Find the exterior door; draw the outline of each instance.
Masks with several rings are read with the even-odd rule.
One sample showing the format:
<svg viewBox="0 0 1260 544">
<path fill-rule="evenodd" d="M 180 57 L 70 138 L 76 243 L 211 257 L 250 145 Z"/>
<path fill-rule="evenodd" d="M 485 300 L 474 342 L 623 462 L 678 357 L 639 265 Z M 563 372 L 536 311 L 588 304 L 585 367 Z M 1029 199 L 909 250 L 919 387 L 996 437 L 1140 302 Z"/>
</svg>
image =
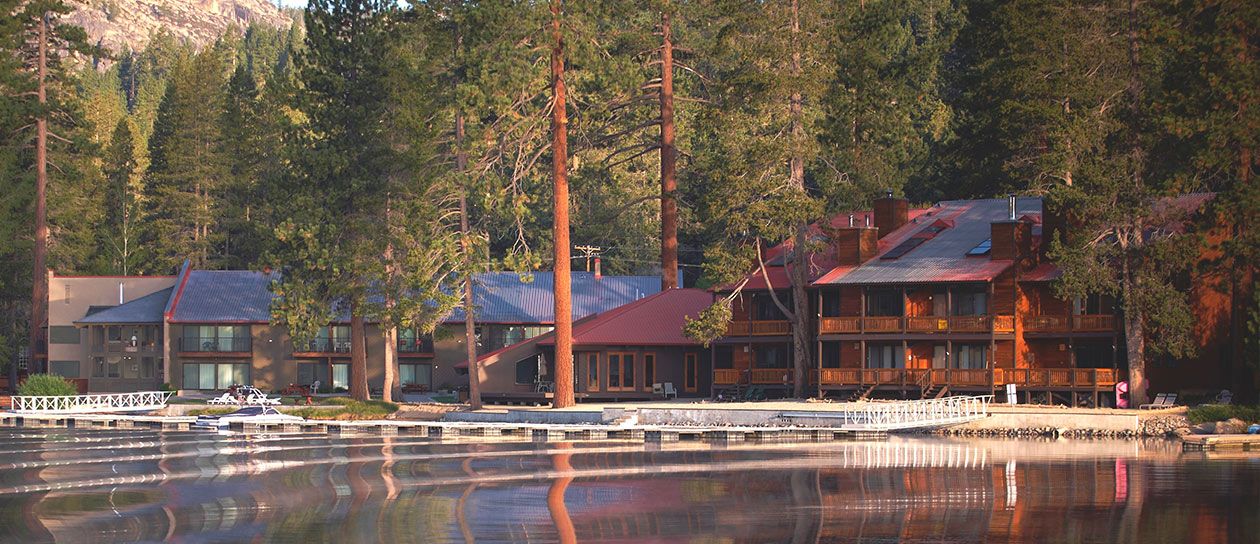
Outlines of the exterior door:
<svg viewBox="0 0 1260 544">
<path fill-rule="evenodd" d="M 635 355 L 631 353 L 608 353 L 607 372 L 607 391 L 626 391 L 633 390 L 635 386 Z"/>
</svg>

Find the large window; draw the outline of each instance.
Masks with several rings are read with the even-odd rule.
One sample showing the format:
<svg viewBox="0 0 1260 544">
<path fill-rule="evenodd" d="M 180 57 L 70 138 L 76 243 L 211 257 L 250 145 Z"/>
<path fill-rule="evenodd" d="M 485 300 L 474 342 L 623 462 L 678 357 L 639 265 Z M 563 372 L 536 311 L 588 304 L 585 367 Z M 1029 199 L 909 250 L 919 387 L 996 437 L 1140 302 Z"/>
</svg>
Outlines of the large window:
<svg viewBox="0 0 1260 544">
<path fill-rule="evenodd" d="M 183 329 L 183 333 L 181 341 L 181 350 L 187 352 L 246 352 L 251 350 L 250 335 L 250 327 L 245 325 L 185 325 Z"/>
<path fill-rule="evenodd" d="M 898 369 L 905 368 L 905 361 L 904 350 L 900 344 L 890 344 L 868 343 L 867 348 L 866 367 L 872 369 Z"/>
<path fill-rule="evenodd" d="M 841 359 L 841 342 L 822 342 L 821 347 L 821 366 L 824 368 L 839 368 Z"/>
<path fill-rule="evenodd" d="M 870 289 L 866 296 L 866 315 L 873 317 L 899 317 L 903 315 L 903 297 L 900 289 Z"/>
<path fill-rule="evenodd" d="M 418 334 L 415 329 L 401 328 L 398 332 L 398 351 L 401 353 L 433 353 L 433 348 L 431 339 L 428 335 Z"/>
<path fill-rule="evenodd" d="M 609 391 L 624 390 L 630 390 L 634 389 L 636 381 L 635 376 L 635 354 L 631 353 L 608 353 L 608 383 L 607 388 Z"/>
<path fill-rule="evenodd" d="M 734 369 L 734 350 L 732 346 L 728 345 L 718 345 L 713 347 L 714 351 L 714 369 Z"/>
<path fill-rule="evenodd" d="M 534 356 L 519 361 L 515 363 L 516 383 L 520 385 L 532 385 L 536 383 L 540 375 L 539 370 L 539 360 L 538 356 Z"/>
<path fill-rule="evenodd" d="M 689 392 L 695 392 L 698 388 L 698 358 L 696 354 L 692 353 L 685 354 L 684 377 L 684 389 Z"/>
<path fill-rule="evenodd" d="M 654 353 L 648 353 L 643 355 L 644 363 L 644 378 L 643 389 L 646 391 L 651 391 L 654 383 L 655 383 L 655 365 L 656 357 Z"/>
<path fill-rule="evenodd" d="M 80 334 L 79 329 L 73 326 L 49 326 L 49 343 L 54 344 L 80 344 Z"/>
<path fill-rule="evenodd" d="M 250 385 L 250 365 L 246 363 L 184 363 L 183 368 L 183 389 L 214 390 L 225 389 L 235 384 Z"/>
<path fill-rule="evenodd" d="M 841 296 L 839 290 L 831 289 L 823 289 L 821 295 L 822 299 L 821 314 L 824 317 L 837 317 L 841 315 Z"/>
<path fill-rule="evenodd" d="M 80 365 L 78 361 L 50 361 L 50 373 L 56 375 L 66 378 L 80 378 Z"/>
<path fill-rule="evenodd" d="M 591 352 L 586 354 L 587 391 L 591 392 L 600 391 L 600 386 L 599 357 L 599 352 Z"/>
<path fill-rule="evenodd" d="M 987 360 L 988 346 L 984 344 L 954 344 L 953 363 L 953 368 L 964 369 L 983 369 L 987 368 Z"/>
<path fill-rule="evenodd" d="M 117 378 L 121 377 L 121 369 L 122 357 L 117 355 L 106 357 L 93 357 L 92 377 L 97 378 Z"/>
<path fill-rule="evenodd" d="M 753 314 L 754 320 L 786 320 L 786 317 L 775 303 L 773 297 L 768 293 L 758 293 L 753 296 Z M 791 296 L 787 293 L 779 293 L 779 300 L 787 307 L 792 307 Z"/>
<path fill-rule="evenodd" d="M 402 385 L 407 385 L 424 386 L 432 389 L 432 364 L 400 364 L 400 376 Z"/>
<path fill-rule="evenodd" d="M 350 385 L 350 363 L 332 363 L 332 376 L 331 383 L 333 388 L 349 389 Z"/>
<path fill-rule="evenodd" d="M 978 289 L 957 289 L 952 294 L 953 308 L 951 314 L 957 316 L 975 316 L 988 314 L 988 308 L 987 304 L 988 296 L 985 291 Z"/>
<path fill-rule="evenodd" d="M 758 345 L 754 348 L 755 352 L 756 368 L 788 368 L 791 363 L 791 358 L 790 347 L 786 345 Z"/>
<path fill-rule="evenodd" d="M 1078 298 L 1074 300 L 1073 309 L 1075 315 L 1111 315 L 1115 313 L 1115 301 L 1114 297 L 1108 295 L 1092 294 L 1082 298 Z"/>
</svg>

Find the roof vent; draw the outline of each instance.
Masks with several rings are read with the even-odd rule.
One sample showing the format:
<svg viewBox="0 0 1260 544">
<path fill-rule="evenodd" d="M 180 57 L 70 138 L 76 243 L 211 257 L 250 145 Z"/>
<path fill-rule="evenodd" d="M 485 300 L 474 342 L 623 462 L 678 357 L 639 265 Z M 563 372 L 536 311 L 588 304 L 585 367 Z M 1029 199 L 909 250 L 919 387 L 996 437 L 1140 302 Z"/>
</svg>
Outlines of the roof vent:
<svg viewBox="0 0 1260 544">
<path fill-rule="evenodd" d="M 848 225 L 850 228 L 855 227 L 855 218 L 854 214 L 850 213 L 848 217 Z"/>
<path fill-rule="evenodd" d="M 1017 205 L 1017 196 L 1013 193 L 1008 196 L 1009 214 L 1008 220 L 1012 221 L 1016 221 Z"/>
</svg>

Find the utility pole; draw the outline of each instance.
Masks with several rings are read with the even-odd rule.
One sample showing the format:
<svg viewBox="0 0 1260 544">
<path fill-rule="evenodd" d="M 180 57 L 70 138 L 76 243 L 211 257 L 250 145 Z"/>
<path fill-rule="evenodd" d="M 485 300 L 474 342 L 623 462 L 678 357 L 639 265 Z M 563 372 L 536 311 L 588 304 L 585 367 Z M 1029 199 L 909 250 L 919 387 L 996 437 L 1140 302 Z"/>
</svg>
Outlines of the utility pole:
<svg viewBox="0 0 1260 544">
<path fill-rule="evenodd" d="M 583 253 L 583 256 L 586 261 L 586 271 L 589 272 L 591 271 L 592 258 L 599 258 L 602 248 L 596 246 L 582 245 L 574 246 L 574 249 Z"/>
</svg>

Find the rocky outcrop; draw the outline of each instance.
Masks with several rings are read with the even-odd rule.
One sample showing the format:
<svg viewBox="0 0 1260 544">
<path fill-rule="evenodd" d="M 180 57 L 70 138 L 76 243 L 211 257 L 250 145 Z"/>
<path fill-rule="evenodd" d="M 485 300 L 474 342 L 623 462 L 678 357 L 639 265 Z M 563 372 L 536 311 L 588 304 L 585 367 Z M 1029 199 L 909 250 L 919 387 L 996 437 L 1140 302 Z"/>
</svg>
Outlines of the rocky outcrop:
<svg viewBox="0 0 1260 544">
<path fill-rule="evenodd" d="M 252 22 L 278 28 L 287 28 L 291 23 L 290 17 L 270 0 L 78 0 L 71 2 L 77 9 L 67 17 L 67 22 L 83 27 L 92 41 L 115 53 L 127 50 L 142 50 L 147 44 L 151 35 L 163 28 L 177 38 L 200 47 L 213 42 L 231 25 L 242 29 Z"/>
</svg>

